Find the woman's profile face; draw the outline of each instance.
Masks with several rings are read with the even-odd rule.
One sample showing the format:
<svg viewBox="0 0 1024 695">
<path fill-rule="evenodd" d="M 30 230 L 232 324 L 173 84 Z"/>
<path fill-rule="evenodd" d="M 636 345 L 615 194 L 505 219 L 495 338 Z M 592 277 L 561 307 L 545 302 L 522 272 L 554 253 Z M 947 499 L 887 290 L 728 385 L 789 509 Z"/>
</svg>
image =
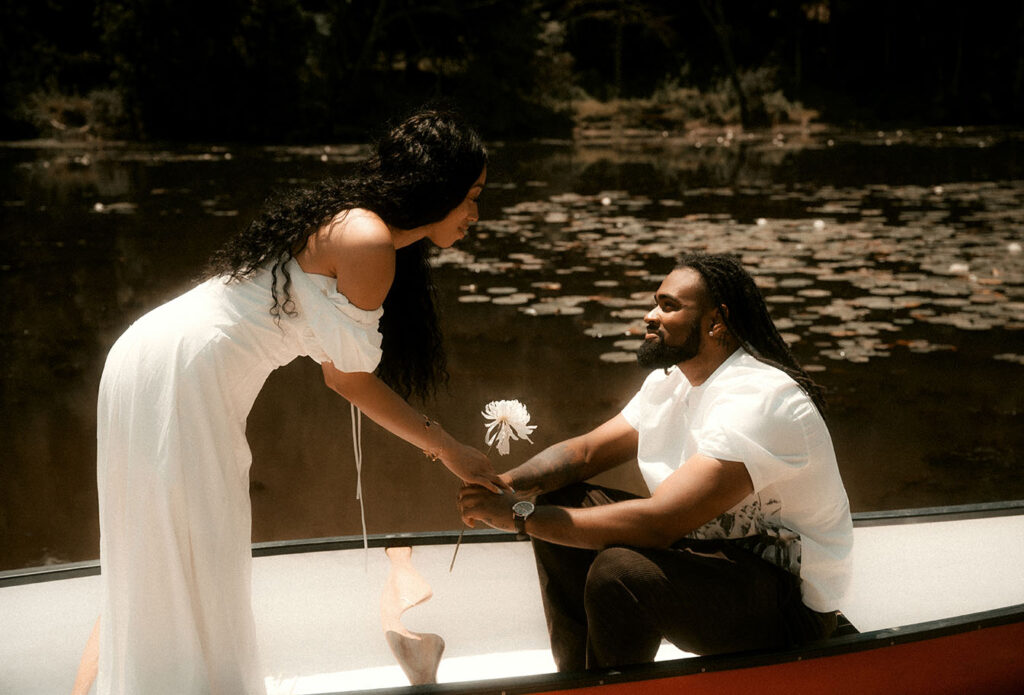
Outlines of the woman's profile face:
<svg viewBox="0 0 1024 695">
<path fill-rule="evenodd" d="M 437 222 L 426 225 L 426 237 L 439 247 L 448 248 L 467 235 L 469 227 L 479 219 L 477 201 L 485 185 L 487 171 L 485 165 L 479 176 L 470 188 L 462 202 L 448 213 L 445 218 Z"/>
</svg>

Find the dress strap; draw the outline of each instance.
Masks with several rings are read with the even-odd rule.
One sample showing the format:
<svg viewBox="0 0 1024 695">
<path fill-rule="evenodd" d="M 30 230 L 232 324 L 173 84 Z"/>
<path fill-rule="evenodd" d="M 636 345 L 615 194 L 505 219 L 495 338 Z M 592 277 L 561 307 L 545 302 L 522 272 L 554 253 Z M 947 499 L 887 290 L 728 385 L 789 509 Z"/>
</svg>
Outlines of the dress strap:
<svg viewBox="0 0 1024 695">
<path fill-rule="evenodd" d="M 365 517 L 365 512 L 361 480 L 362 455 L 361 436 L 361 410 L 350 402 L 350 409 L 352 424 L 352 438 L 357 475 L 356 488 L 356 498 L 359 502 L 364 548 L 364 569 L 368 569 L 368 538 Z"/>
</svg>

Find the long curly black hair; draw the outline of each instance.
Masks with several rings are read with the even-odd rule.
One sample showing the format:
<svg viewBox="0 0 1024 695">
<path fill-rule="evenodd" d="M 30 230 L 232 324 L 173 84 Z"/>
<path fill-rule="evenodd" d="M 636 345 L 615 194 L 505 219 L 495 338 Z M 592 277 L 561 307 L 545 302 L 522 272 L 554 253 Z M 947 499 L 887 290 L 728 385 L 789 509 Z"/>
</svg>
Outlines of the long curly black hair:
<svg viewBox="0 0 1024 695">
<path fill-rule="evenodd" d="M 731 255 L 695 253 L 682 256 L 677 262 L 676 269 L 691 268 L 701 275 L 713 306 L 725 305 L 729 311 L 723 313 L 722 319 L 732 334 L 749 353 L 757 359 L 781 370 L 791 377 L 812 400 L 820 413 L 825 416 L 827 407 L 824 389 L 813 381 L 794 356 L 772 320 L 762 295 L 751 275 L 744 269 L 737 258 Z"/>
<path fill-rule="evenodd" d="M 296 313 L 290 292 L 291 280 L 285 264 L 304 248 L 310 236 L 344 210 L 359 208 L 374 212 L 389 226 L 408 230 L 441 220 L 462 202 L 487 163 L 487 152 L 478 134 L 452 110 L 428 109 L 415 113 L 387 131 L 375 144 L 374 151 L 349 178 L 324 181 L 310 188 L 286 191 L 268 200 L 251 224 L 211 257 L 207 274 L 242 279 L 267 266 L 271 270 L 273 304 L 268 309 L 275 318 Z M 384 310 L 381 326 L 383 355 L 376 374 L 402 397 L 416 396 L 424 400 L 434 394 L 438 386 L 447 382 L 446 359 L 439 327 L 429 261 L 429 242 L 424 239 L 396 251 L 395 277 L 383 304 Z"/>
</svg>

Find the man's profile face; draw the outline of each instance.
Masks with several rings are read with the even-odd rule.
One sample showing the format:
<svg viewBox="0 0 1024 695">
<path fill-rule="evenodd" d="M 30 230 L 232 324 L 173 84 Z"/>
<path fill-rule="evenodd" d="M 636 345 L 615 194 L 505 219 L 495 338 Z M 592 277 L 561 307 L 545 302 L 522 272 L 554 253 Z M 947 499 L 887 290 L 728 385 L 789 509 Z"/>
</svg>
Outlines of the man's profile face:
<svg viewBox="0 0 1024 695">
<path fill-rule="evenodd" d="M 690 268 L 676 269 L 666 277 L 655 294 L 656 305 L 644 318 L 647 328 L 644 342 L 637 351 L 638 365 L 647 368 L 666 368 L 693 358 L 700 353 L 704 337 L 703 319 L 708 310 L 703 280 L 697 271 Z"/>
</svg>

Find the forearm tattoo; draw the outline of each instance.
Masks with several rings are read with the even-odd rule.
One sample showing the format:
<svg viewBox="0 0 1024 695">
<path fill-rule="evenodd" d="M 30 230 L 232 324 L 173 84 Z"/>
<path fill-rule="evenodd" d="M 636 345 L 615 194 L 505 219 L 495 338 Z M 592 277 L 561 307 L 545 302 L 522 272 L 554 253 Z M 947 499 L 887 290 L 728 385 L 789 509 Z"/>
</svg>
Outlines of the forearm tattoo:
<svg viewBox="0 0 1024 695">
<path fill-rule="evenodd" d="M 529 459 L 519 466 L 509 471 L 512 486 L 519 494 L 532 496 L 560 488 L 583 479 L 583 456 L 579 449 L 568 442 L 562 442 L 551 446 Z"/>
</svg>

